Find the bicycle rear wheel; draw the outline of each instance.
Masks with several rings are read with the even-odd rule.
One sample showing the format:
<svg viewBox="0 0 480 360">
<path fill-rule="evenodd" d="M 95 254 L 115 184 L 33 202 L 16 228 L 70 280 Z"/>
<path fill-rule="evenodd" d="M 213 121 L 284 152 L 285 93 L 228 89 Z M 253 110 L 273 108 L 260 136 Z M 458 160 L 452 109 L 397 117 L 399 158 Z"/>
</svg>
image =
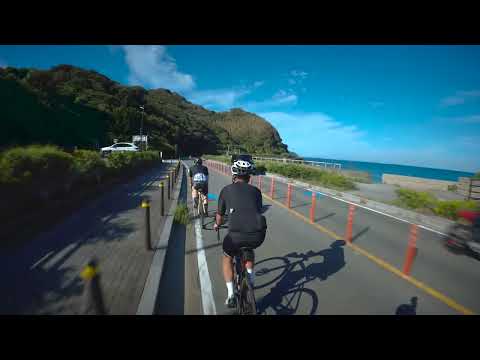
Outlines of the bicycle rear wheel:
<svg viewBox="0 0 480 360">
<path fill-rule="evenodd" d="M 255 298 L 254 293 L 253 287 L 251 285 L 249 281 L 246 281 L 247 285 L 247 292 L 246 301 L 249 307 L 249 314 L 252 315 L 256 315 L 257 313 L 257 307 Z"/>
<path fill-rule="evenodd" d="M 201 227 L 204 228 L 204 206 L 201 195 L 200 197 L 199 195 L 199 201 L 198 206 L 201 222 Z"/>
<path fill-rule="evenodd" d="M 257 312 L 255 299 L 254 296 L 253 289 L 250 285 L 246 277 L 243 277 L 242 282 L 240 288 L 240 292 L 238 302 L 239 311 L 239 315 L 256 315 Z"/>
</svg>

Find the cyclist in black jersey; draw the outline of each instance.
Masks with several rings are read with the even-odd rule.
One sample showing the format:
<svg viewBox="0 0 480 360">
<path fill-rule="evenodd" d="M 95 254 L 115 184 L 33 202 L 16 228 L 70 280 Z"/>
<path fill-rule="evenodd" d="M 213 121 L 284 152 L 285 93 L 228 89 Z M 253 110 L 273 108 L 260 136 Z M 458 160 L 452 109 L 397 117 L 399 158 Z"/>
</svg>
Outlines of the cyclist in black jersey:
<svg viewBox="0 0 480 360">
<path fill-rule="evenodd" d="M 236 160 L 231 167 L 233 179 L 233 183 L 224 187 L 220 193 L 218 201 L 218 206 L 214 228 L 216 231 L 223 222 L 223 217 L 226 213 L 228 217 L 228 233 L 225 237 L 223 243 L 223 257 L 222 261 L 223 273 L 227 288 L 228 294 L 225 303 L 230 308 L 236 307 L 233 286 L 233 265 L 232 258 L 237 255 L 240 248 L 245 247 L 253 249 L 257 248 L 264 242 L 267 226 L 265 218 L 262 214 L 262 194 L 257 188 L 249 184 L 250 176 L 253 171 L 253 167 L 250 162 L 242 160 Z M 253 287 L 253 271 L 254 259 L 247 259 L 246 266 L 249 280 Z"/>
<path fill-rule="evenodd" d="M 209 174 L 208 172 L 208 168 L 204 166 L 201 158 L 198 158 L 195 162 L 193 166 L 189 168 L 189 172 L 190 182 L 192 186 L 191 190 L 192 192 L 192 199 L 194 199 L 194 206 L 196 209 L 198 205 L 197 202 L 197 190 L 202 189 L 202 191 L 205 196 L 205 210 L 208 211 L 208 178 Z"/>
</svg>

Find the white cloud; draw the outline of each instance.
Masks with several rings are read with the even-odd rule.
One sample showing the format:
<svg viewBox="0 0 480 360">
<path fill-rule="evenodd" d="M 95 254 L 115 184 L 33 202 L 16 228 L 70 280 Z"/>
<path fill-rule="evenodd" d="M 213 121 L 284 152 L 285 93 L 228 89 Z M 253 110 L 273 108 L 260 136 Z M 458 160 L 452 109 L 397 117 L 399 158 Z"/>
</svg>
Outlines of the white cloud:
<svg viewBox="0 0 480 360">
<path fill-rule="evenodd" d="M 244 104 L 241 106 L 250 111 L 265 111 L 277 107 L 281 106 L 294 105 L 298 102 L 298 96 L 291 91 L 279 90 L 269 99 L 261 101 L 251 101 Z"/>
<path fill-rule="evenodd" d="M 294 78 L 290 78 L 287 80 L 290 85 L 296 85 L 296 84 L 300 85 L 305 78 L 307 77 L 308 73 L 298 70 L 293 70 L 288 74 L 290 75 Z"/>
<path fill-rule="evenodd" d="M 159 45 L 130 45 L 121 47 L 125 53 L 125 59 L 130 71 L 129 78 L 129 83 L 133 85 L 141 85 L 156 88 L 164 88 L 176 91 L 189 91 L 195 87 L 195 83 L 192 76 L 178 71 L 175 60 L 167 54 L 166 47 Z"/>
<path fill-rule="evenodd" d="M 258 114 L 271 122 L 277 129 L 284 140 L 292 150 L 301 154 L 322 156 L 329 157 L 337 157 L 341 156 L 344 148 L 349 148 L 353 145 L 364 147 L 367 145 L 362 139 L 367 133 L 360 130 L 354 125 L 345 125 L 322 113 L 315 113 L 303 114 L 279 112 L 265 112 Z M 351 155 L 351 152 L 345 152 L 343 156 L 347 155 Z"/>
<path fill-rule="evenodd" d="M 194 103 L 217 110 L 227 110 L 231 108 L 240 106 L 238 103 L 239 100 L 251 93 L 256 89 L 264 85 L 265 81 L 256 81 L 250 85 L 233 88 L 202 90 L 195 90 L 188 93 L 187 98 Z"/>
<path fill-rule="evenodd" d="M 443 107 L 448 107 L 463 104 L 467 101 L 470 100 L 480 97 L 480 90 L 473 90 L 469 91 L 458 91 L 455 95 L 447 97 L 443 99 L 442 98 L 441 105 Z"/>
<path fill-rule="evenodd" d="M 218 108 L 220 110 L 224 110 L 233 107 L 239 99 L 251 92 L 252 91 L 246 88 L 239 89 L 217 89 L 211 90 L 195 91 L 191 92 L 188 97 L 193 103 L 208 107 Z"/>
<path fill-rule="evenodd" d="M 295 70 L 293 70 L 289 73 L 294 77 L 301 77 L 299 78 L 305 79 L 307 76 L 309 74 L 303 71 Z"/>
</svg>

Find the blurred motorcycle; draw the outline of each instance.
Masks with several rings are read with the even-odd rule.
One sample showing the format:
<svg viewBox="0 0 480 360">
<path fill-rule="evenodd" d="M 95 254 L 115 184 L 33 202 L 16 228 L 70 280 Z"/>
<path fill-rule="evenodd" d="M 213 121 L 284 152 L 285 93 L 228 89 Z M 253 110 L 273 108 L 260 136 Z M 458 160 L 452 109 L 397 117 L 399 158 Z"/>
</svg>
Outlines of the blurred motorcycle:
<svg viewBox="0 0 480 360">
<path fill-rule="evenodd" d="M 452 251 L 469 253 L 478 259 L 480 259 L 480 211 L 461 211 L 457 212 L 459 220 L 449 229 L 445 242 L 446 247 Z"/>
</svg>

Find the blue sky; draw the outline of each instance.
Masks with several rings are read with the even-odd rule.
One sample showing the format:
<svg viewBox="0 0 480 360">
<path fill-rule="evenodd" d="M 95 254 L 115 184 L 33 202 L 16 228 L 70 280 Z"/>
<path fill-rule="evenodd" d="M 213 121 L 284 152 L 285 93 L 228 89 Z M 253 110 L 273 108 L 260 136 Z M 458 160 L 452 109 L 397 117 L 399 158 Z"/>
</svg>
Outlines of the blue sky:
<svg viewBox="0 0 480 360">
<path fill-rule="evenodd" d="M 303 156 L 402 164 L 469 171 L 480 171 L 480 46 L 242 46 L 98 46 L 0 46 L 0 66 L 31 67 L 46 69 L 58 64 L 70 64 L 98 71 L 123 84 L 137 84 L 149 88 L 168 88 L 181 94 L 191 101 L 215 111 L 224 111 L 234 107 L 240 107 L 264 117 L 276 127 L 289 149 Z"/>
</svg>

